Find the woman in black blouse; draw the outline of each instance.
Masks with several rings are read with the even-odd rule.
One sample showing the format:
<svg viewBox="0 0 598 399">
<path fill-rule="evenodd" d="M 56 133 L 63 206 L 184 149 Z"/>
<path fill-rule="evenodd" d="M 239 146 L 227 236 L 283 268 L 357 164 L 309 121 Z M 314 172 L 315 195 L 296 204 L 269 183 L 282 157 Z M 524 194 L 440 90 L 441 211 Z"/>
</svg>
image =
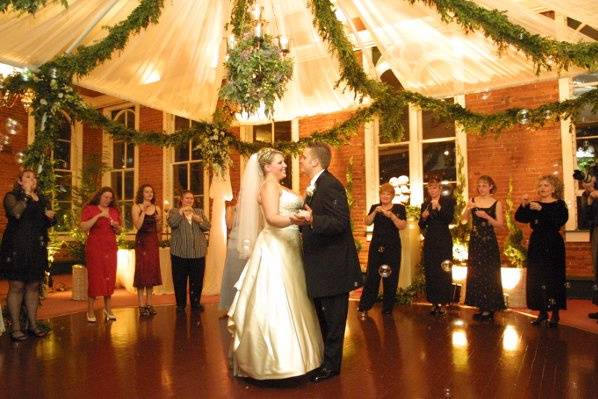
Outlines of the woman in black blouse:
<svg viewBox="0 0 598 399">
<path fill-rule="evenodd" d="M 568 219 L 568 208 L 562 199 L 563 186 L 560 180 L 552 175 L 547 175 L 540 178 L 538 185 L 538 192 L 539 200 L 530 202 L 526 194 L 515 214 L 515 219 L 522 223 L 529 223 L 532 230 L 529 240 L 527 263 L 527 279 L 526 284 L 527 308 L 534 310 L 539 310 L 539 316 L 531 323 L 537 326 L 548 319 L 548 310 L 553 311 L 548 326 L 556 326 L 559 321 L 559 309 L 566 309 L 566 299 L 565 246 L 560 230 Z"/>
<path fill-rule="evenodd" d="M 380 203 L 373 205 L 365 219 L 367 225 L 375 224 L 371 243 L 369 248 L 368 259 L 367 277 L 361 297 L 359 307 L 360 316 L 364 318 L 376 301 L 378 294 L 378 289 L 381 276 L 378 271 L 380 265 L 389 265 L 391 271 L 390 275 L 383 280 L 383 314 L 391 314 L 395 300 L 400 267 L 401 253 L 401 242 L 398 230 L 406 228 L 406 211 L 404 205 L 392 203 L 395 193 L 394 187 L 387 183 L 381 186 L 379 191 Z"/>
<path fill-rule="evenodd" d="M 4 206 L 8 223 L 2 239 L 0 262 L 0 274 L 9 281 L 9 290 L 7 298 L 7 303 L 12 323 L 11 338 L 16 341 L 24 341 L 27 337 L 22 330 L 20 314 L 22 304 L 24 300 L 27 311 L 29 325 L 28 330 L 33 336 L 42 337 L 47 334 L 47 330 L 38 326 L 36 318 L 39 301 L 39 286 L 43 279 L 48 266 L 47 252 L 48 236 L 48 228 L 55 223 L 54 212 L 48 209 L 49 205 L 47 199 L 37 193 L 37 180 L 35 172 L 25 169 L 21 174 L 13 190 L 4 196 Z"/>
<path fill-rule="evenodd" d="M 449 228 L 454 216 L 455 201 L 452 197 L 441 195 L 441 182 L 437 177 L 433 177 L 428 180 L 427 191 L 428 197 L 422 205 L 419 223 L 424 235 L 423 262 L 427 300 L 433 304 L 431 314 L 435 315 L 444 313 L 442 306 L 449 303 L 452 295 L 451 287 L 452 279 L 451 273 L 443 270 L 441 266 L 443 261 L 452 259 L 452 238 Z"/>
</svg>

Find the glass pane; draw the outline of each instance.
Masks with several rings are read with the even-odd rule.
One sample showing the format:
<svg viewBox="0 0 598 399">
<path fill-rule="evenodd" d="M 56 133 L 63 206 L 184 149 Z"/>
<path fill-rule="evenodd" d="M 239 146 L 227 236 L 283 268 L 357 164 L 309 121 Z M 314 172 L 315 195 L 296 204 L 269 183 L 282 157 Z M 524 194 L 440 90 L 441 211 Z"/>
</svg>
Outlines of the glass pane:
<svg viewBox="0 0 598 399">
<path fill-rule="evenodd" d="M 177 198 L 181 191 L 187 189 L 188 185 L 187 178 L 187 170 L 188 164 L 182 164 L 180 165 L 173 165 L 173 188 L 174 194 Z"/>
<path fill-rule="evenodd" d="M 291 141 L 292 133 L 291 131 L 292 129 L 291 121 L 284 121 L 282 122 L 274 122 L 274 128 L 275 132 L 274 133 L 275 141 Z"/>
<path fill-rule="evenodd" d="M 253 140 L 256 141 L 261 141 L 271 143 L 272 141 L 272 125 L 270 124 L 266 124 L 262 125 L 257 125 L 253 126 Z"/>
<path fill-rule="evenodd" d="M 125 126 L 131 129 L 134 129 L 135 127 L 135 112 L 132 110 L 127 110 L 126 113 L 126 119 Z"/>
<path fill-rule="evenodd" d="M 195 139 L 191 141 L 191 159 L 194 160 L 201 160 L 202 158 L 202 151 L 200 147 L 198 145 L 198 140 Z"/>
<path fill-rule="evenodd" d="M 117 200 L 121 198 L 122 198 L 123 189 L 123 185 L 122 172 L 118 171 L 111 173 L 111 186 L 115 192 L 116 194 Z"/>
<path fill-rule="evenodd" d="M 174 155 L 175 159 L 174 160 L 175 162 L 179 162 L 188 161 L 189 159 L 189 148 L 190 144 L 188 143 L 184 143 L 174 148 Z"/>
<path fill-rule="evenodd" d="M 58 139 L 67 140 L 71 140 L 71 125 L 69 121 L 66 117 L 63 117 L 60 123 L 60 126 L 58 130 Z"/>
<path fill-rule="evenodd" d="M 579 127 L 577 127 L 576 132 L 576 136 L 577 138 L 586 137 L 598 137 L 598 123 L 594 124 L 592 124 L 587 126 Z"/>
<path fill-rule="evenodd" d="M 70 150 L 71 148 L 70 141 L 58 140 L 56 143 L 54 153 L 54 159 L 56 163 L 56 169 L 64 169 L 69 170 L 71 169 L 70 158 Z"/>
<path fill-rule="evenodd" d="M 57 177 L 56 184 L 57 182 L 56 191 L 56 197 L 57 201 L 69 201 L 72 196 L 72 173 L 68 172 L 61 171 L 57 173 Z"/>
<path fill-rule="evenodd" d="M 422 115 L 423 137 L 424 140 L 430 139 L 451 137 L 455 137 L 455 123 L 451 121 L 442 120 L 434 113 L 430 111 L 422 111 Z M 451 99 L 447 100 L 452 103 L 455 102 Z"/>
<path fill-rule="evenodd" d="M 392 177 L 398 177 L 404 175 L 409 177 L 409 150 L 408 145 L 399 145 L 401 146 L 396 146 L 379 149 L 379 168 L 380 184 L 388 182 Z"/>
<path fill-rule="evenodd" d="M 444 180 L 452 181 L 456 180 L 455 147 L 455 141 L 446 141 L 448 142 L 430 143 L 423 143 L 423 163 L 424 181 L 427 181 L 428 177 L 432 175 L 437 176 Z"/>
<path fill-rule="evenodd" d="M 576 158 L 578 167 L 583 170 L 586 170 L 588 166 L 592 165 L 596 159 L 596 151 L 598 148 L 598 136 L 593 138 L 589 138 L 579 139 L 576 142 L 577 147 L 576 150 Z"/>
<path fill-rule="evenodd" d="M 124 173 L 125 177 L 124 188 L 124 198 L 122 199 L 129 200 L 133 200 L 134 196 L 134 171 L 128 171 Z"/>
<path fill-rule="evenodd" d="M 116 169 L 123 168 L 125 164 L 125 144 L 122 142 L 113 142 L 113 168 Z"/>
<path fill-rule="evenodd" d="M 398 112 L 402 112 L 401 120 L 404 130 L 403 137 L 398 142 L 408 142 L 410 138 L 409 125 L 409 116 L 408 107 L 406 107 L 401 111 Z M 380 136 L 379 139 L 380 144 L 388 144 L 393 142 L 397 142 L 387 138 Z"/>
<path fill-rule="evenodd" d="M 126 167 L 129 168 L 133 168 L 134 166 L 134 158 L 135 154 L 134 150 L 135 146 L 133 143 L 127 143 L 126 146 Z"/>
<path fill-rule="evenodd" d="M 204 191 L 204 172 L 203 163 L 199 162 L 195 162 L 190 164 L 191 169 L 190 174 L 190 185 L 189 189 L 196 195 L 202 195 Z"/>
<path fill-rule="evenodd" d="M 175 116 L 175 130 L 181 130 L 186 129 L 190 127 L 190 120 L 179 116 Z"/>
</svg>

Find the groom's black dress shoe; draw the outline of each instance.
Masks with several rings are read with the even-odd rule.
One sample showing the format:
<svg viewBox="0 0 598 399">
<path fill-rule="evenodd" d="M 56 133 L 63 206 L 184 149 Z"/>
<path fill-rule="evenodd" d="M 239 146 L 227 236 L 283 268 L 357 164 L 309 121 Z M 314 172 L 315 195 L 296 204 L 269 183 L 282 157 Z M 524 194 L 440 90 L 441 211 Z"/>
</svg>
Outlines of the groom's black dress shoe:
<svg viewBox="0 0 598 399">
<path fill-rule="evenodd" d="M 335 376 L 339 374 L 337 371 L 332 370 L 325 367 L 322 367 L 312 374 L 311 379 L 311 381 L 317 383 Z"/>
</svg>

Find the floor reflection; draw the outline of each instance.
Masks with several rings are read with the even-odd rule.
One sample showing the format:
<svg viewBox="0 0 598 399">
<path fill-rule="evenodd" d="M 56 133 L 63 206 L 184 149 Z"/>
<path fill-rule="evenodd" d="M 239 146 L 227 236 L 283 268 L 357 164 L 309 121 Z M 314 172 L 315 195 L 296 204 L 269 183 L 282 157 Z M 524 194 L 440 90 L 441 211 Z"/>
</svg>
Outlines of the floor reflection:
<svg viewBox="0 0 598 399">
<path fill-rule="evenodd" d="M 10 392 L 9 397 L 41 398 L 45 397 L 126 398 L 136 397 L 219 398 L 304 398 L 403 397 L 407 398 L 482 397 L 598 397 L 595 379 L 598 366 L 598 335 L 564 326 L 552 329 L 530 326 L 528 317 L 507 311 L 497 314 L 494 321 L 473 321 L 473 309 L 455 308 L 445 316 L 430 316 L 428 306 L 398 306 L 392 315 L 383 317 L 377 304 L 364 321 L 357 318 L 356 303 L 351 301 L 341 376 L 316 385 L 303 378 L 289 384 L 254 383 L 231 376 L 227 357 L 230 340 L 225 319 L 220 319 L 216 304 L 207 305 L 204 313 L 176 313 L 174 306 L 157 307 L 158 313 L 154 318 L 140 319 L 136 308 L 116 309 L 117 322 L 85 322 L 84 313 L 52 319 L 53 333 L 45 339 L 32 339 L 15 344 L 5 335 L 0 338 L 0 392 Z"/>
</svg>

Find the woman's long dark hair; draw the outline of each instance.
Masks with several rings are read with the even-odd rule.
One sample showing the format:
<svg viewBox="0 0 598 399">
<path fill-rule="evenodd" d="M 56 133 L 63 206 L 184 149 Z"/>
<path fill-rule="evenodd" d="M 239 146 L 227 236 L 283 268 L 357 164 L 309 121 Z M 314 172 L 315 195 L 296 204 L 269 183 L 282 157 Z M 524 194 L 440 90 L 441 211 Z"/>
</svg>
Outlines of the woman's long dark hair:
<svg viewBox="0 0 598 399">
<path fill-rule="evenodd" d="M 112 200 L 108 206 L 112 208 L 116 208 L 116 196 L 114 191 L 111 187 L 107 186 L 103 186 L 105 187 L 100 188 L 93 196 L 88 203 L 88 205 L 99 205 L 100 201 L 100 197 L 105 193 L 108 192 L 112 193 Z"/>
<path fill-rule="evenodd" d="M 144 202 L 144 190 L 147 186 L 148 187 L 152 189 L 153 196 L 151 200 L 150 201 L 154 206 L 156 201 L 155 191 L 151 185 L 149 184 L 142 184 L 138 189 L 135 198 L 135 204 L 140 204 Z"/>
</svg>

